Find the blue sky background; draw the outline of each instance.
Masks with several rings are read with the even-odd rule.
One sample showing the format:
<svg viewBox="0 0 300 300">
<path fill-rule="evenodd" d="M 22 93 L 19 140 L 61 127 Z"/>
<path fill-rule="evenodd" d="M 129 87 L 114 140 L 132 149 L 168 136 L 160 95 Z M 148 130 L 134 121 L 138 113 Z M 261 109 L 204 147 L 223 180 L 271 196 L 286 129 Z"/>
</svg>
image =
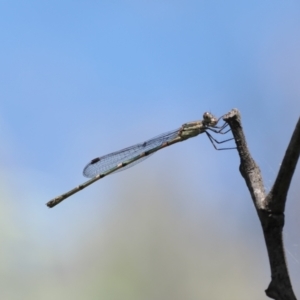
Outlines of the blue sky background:
<svg viewBox="0 0 300 300">
<path fill-rule="evenodd" d="M 28 1 L 4 1 L 0 2 L 0 124 L 1 202 L 0 223 L 0 293 L 3 299 L 143 299 L 261 299 L 270 279 L 267 255 L 258 219 L 245 184 L 238 171 L 239 159 L 236 151 L 215 151 L 204 135 L 163 150 L 136 167 L 106 178 L 50 210 L 44 205 L 47 201 L 84 181 L 81 169 L 93 158 L 129 146 L 178 127 L 185 122 L 201 119 L 204 112 L 209 111 L 219 116 L 234 108 L 240 109 L 249 146 L 263 173 L 267 190 L 271 187 L 299 115 L 300 103 L 300 3 L 295 1 Z M 286 210 L 285 240 L 290 271 L 296 294 L 300 295 L 299 184 L 299 168 L 297 168 L 290 190 Z"/>
</svg>

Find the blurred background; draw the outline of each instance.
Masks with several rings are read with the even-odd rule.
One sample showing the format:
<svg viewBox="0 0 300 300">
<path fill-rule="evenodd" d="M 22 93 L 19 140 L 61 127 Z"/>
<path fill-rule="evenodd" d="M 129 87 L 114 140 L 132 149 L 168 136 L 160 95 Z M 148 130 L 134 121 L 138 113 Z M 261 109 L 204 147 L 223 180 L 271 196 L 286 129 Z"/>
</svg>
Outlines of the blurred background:
<svg viewBox="0 0 300 300">
<path fill-rule="evenodd" d="M 300 3 L 295 1 L 171 1 L 167 0 L 139 1 L 9 1 L 1 0 L 0 5 L 0 139 L 1 190 L 0 205 L 0 299 L 140 299 L 266 299 L 264 292 L 270 281 L 269 264 L 261 228 L 247 188 L 239 173 L 239 158 L 236 151 L 215 151 L 206 136 L 202 135 L 160 151 L 139 165 L 99 181 L 52 209 L 46 207 L 45 202 L 87 180 L 82 175 L 83 168 L 91 159 L 146 140 L 164 132 L 178 128 L 185 122 L 201 119 L 205 110 L 220 116 L 235 108 L 239 108 L 250 150 L 262 170 L 267 191 L 272 186 L 299 115 L 300 107 Z M 288 263 L 295 293 L 300 296 L 299 169 L 298 165 L 288 196 L 284 234 Z"/>
</svg>

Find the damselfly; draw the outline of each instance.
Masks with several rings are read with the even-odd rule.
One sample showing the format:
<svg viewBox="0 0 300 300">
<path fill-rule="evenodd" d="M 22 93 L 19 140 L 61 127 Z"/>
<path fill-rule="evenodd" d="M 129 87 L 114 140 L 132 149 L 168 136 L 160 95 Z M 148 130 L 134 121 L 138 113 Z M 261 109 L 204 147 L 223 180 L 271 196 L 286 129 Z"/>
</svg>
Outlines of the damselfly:
<svg viewBox="0 0 300 300">
<path fill-rule="evenodd" d="M 231 130 L 224 131 L 228 124 L 226 123 L 219 127 L 217 125 L 220 119 L 215 118 L 211 113 L 205 112 L 203 116 L 203 120 L 196 121 L 183 124 L 179 129 L 162 134 L 143 143 L 138 144 L 94 159 L 83 169 L 83 175 L 91 179 L 69 191 L 51 200 L 46 205 L 51 208 L 63 201 L 63 200 L 85 188 L 96 181 L 110 174 L 127 169 L 149 157 L 150 155 L 163 148 L 196 136 L 205 132 L 216 150 L 235 149 L 233 148 L 222 148 L 218 149 L 214 143 L 223 143 L 233 139 L 231 138 L 220 142 L 213 138 L 211 134 L 207 131 L 224 134 Z"/>
</svg>

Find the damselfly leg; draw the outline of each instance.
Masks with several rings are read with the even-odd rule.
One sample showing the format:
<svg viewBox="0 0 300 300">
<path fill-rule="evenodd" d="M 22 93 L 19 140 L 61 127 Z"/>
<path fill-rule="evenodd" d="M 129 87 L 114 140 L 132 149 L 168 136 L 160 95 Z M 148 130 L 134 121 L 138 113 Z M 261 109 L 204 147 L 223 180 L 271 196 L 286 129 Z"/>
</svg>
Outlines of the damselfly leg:
<svg viewBox="0 0 300 300">
<path fill-rule="evenodd" d="M 231 131 L 231 129 L 229 129 L 225 131 L 224 130 L 228 125 L 228 123 L 224 122 L 225 123 L 221 126 L 220 127 L 216 126 L 212 127 L 214 128 L 208 127 L 207 129 L 205 132 L 211 142 L 213 146 L 216 150 L 229 150 L 236 149 L 236 147 L 232 147 L 218 148 L 215 143 L 220 144 L 233 140 L 235 138 L 231 138 L 221 141 L 216 140 L 207 130 L 220 134 L 225 134 Z M 216 129 L 217 128 L 219 129 Z"/>
</svg>

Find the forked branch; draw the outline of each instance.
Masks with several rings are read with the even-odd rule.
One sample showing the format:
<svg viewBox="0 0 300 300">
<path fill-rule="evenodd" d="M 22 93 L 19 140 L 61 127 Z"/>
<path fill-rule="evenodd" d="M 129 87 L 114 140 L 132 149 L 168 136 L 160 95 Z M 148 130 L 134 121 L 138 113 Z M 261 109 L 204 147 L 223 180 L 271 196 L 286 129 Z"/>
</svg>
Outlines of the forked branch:
<svg viewBox="0 0 300 300">
<path fill-rule="evenodd" d="M 283 240 L 282 235 L 284 223 L 284 210 L 288 191 L 290 184 L 300 153 L 300 117 L 288 147 L 280 169 L 274 184 L 268 195 L 266 195 L 260 169 L 250 154 L 243 131 L 241 123 L 241 117 L 238 110 L 234 109 L 224 116 L 223 120 L 228 123 L 232 131 L 240 158 L 240 172 L 245 180 L 260 220 L 262 227 L 269 257 L 271 272 L 271 281 L 266 291 L 266 295 L 277 300 L 296 300 L 291 283 L 285 258 Z"/>
</svg>

